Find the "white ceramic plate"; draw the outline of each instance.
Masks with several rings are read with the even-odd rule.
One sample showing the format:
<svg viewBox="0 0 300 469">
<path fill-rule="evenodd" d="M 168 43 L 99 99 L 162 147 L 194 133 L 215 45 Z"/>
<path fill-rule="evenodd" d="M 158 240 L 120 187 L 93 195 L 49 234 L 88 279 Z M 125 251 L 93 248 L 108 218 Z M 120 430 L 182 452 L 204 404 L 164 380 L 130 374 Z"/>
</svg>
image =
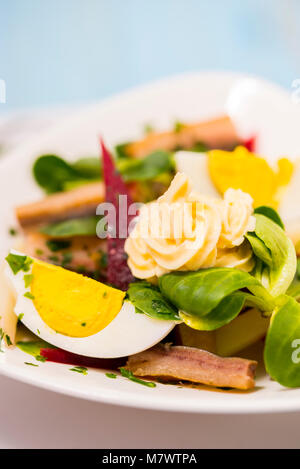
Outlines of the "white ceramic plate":
<svg viewBox="0 0 300 469">
<path fill-rule="evenodd" d="M 45 152 L 53 152 L 71 159 L 80 156 L 96 155 L 98 151 L 98 135 L 102 134 L 109 145 L 139 137 L 145 123 L 151 123 L 161 129 L 170 127 L 175 120 L 195 121 L 221 115 L 229 107 L 245 137 L 254 132 L 259 134 L 259 150 L 267 151 L 271 158 L 282 152 L 297 153 L 299 137 L 295 137 L 295 113 L 299 112 L 286 92 L 274 85 L 240 75 L 214 72 L 185 75 L 164 80 L 139 88 L 90 107 L 74 115 L 16 150 L 0 163 L 0 256 L 5 256 L 12 240 L 8 235 L 8 227 L 14 224 L 13 209 L 16 205 L 42 196 L 31 177 L 31 166 L 35 157 Z M 177 386 L 158 384 L 156 388 L 148 388 L 129 381 L 121 377 L 115 380 L 108 379 L 101 370 L 90 370 L 87 376 L 70 372 L 70 366 L 51 363 L 40 363 L 38 368 L 24 365 L 29 356 L 17 349 L 0 354 L 0 373 L 46 389 L 86 399 L 141 408 L 204 413 L 244 413 L 289 411 L 300 410 L 300 389 L 285 389 L 264 375 L 258 378 L 256 390 L 249 393 L 225 392 L 201 389 L 181 388 Z"/>
</svg>

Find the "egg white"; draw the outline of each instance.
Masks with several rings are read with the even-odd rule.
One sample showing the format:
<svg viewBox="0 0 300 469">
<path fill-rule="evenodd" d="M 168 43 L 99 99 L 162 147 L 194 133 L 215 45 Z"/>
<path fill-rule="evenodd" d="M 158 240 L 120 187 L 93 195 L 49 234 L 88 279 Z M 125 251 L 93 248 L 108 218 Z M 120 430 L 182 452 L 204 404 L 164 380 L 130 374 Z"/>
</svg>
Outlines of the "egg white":
<svg viewBox="0 0 300 469">
<path fill-rule="evenodd" d="M 222 198 L 214 185 L 209 174 L 207 153 L 203 153 L 188 151 L 180 151 L 175 153 L 175 158 L 176 170 L 184 173 L 187 175 L 192 186 L 193 191 L 198 192 L 201 194 L 218 198 Z"/>
<path fill-rule="evenodd" d="M 50 328 L 42 319 L 36 309 L 32 300 L 23 296 L 31 288 L 25 288 L 24 279 L 24 272 L 20 271 L 15 276 L 7 263 L 5 269 L 5 273 L 10 282 L 11 287 L 16 299 L 14 310 L 16 316 L 23 315 L 21 318 L 22 323 L 32 332 L 47 342 L 67 351 L 85 356 L 100 358 L 116 358 L 131 355 L 146 350 L 159 342 L 172 330 L 175 325 L 175 321 L 168 321 L 153 319 L 143 314 L 137 314 L 132 303 L 125 301 L 120 311 L 114 319 L 102 330 L 96 334 L 87 337 L 81 338 L 70 337 L 59 333 Z M 25 273 L 31 273 L 32 265 L 30 271 Z M 16 255 L 21 253 L 14 252 Z"/>
</svg>

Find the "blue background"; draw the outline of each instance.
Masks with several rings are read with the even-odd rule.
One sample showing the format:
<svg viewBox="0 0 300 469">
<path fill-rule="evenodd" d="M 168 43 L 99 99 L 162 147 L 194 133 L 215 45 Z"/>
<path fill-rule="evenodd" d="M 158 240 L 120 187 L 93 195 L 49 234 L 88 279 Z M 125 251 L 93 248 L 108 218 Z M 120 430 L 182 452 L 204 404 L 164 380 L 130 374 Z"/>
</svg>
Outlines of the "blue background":
<svg viewBox="0 0 300 469">
<path fill-rule="evenodd" d="M 7 103 L 0 105 L 0 111 L 28 107 L 38 107 L 88 101 L 100 98 L 144 82 L 171 74 L 202 69 L 225 69 L 255 73 L 289 87 L 294 79 L 300 77 L 300 1 L 296 0 L 0 0 L 0 77 L 6 81 L 7 91 Z"/>
</svg>

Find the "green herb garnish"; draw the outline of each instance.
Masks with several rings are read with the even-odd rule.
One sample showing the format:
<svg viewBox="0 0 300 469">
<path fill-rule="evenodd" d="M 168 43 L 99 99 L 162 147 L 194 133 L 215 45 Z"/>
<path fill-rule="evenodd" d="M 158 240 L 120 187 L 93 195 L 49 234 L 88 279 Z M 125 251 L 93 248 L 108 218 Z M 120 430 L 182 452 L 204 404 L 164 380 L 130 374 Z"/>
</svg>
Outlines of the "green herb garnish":
<svg viewBox="0 0 300 469">
<path fill-rule="evenodd" d="M 20 271 L 28 272 L 29 268 L 33 261 L 30 257 L 26 256 L 19 255 L 11 253 L 5 258 L 14 274 L 15 275 Z"/>
<path fill-rule="evenodd" d="M 47 360 L 47 358 L 41 355 L 36 355 L 35 358 L 36 360 L 42 362 L 46 362 Z"/>
<path fill-rule="evenodd" d="M 86 367 L 81 366 L 77 366 L 69 370 L 75 372 L 85 375 L 89 374 L 88 373 L 88 371 Z"/>
<path fill-rule="evenodd" d="M 61 264 L 64 268 L 67 264 L 68 266 L 72 261 L 73 257 L 72 253 L 71 253 L 67 252 L 69 253 L 64 253 L 62 257 L 62 261 Z"/>
<path fill-rule="evenodd" d="M 107 253 L 100 252 L 101 256 L 101 257 L 99 261 L 99 266 L 102 270 L 103 269 L 107 268 L 108 262 L 108 258 Z"/>
<path fill-rule="evenodd" d="M 35 299 L 34 295 L 31 294 L 33 293 L 27 292 L 23 295 L 23 296 L 29 299 L 34 300 Z"/>
<path fill-rule="evenodd" d="M 59 263 L 59 258 L 60 257 L 56 256 L 52 255 L 54 256 L 49 256 L 48 259 L 50 262 Z"/>
<path fill-rule="evenodd" d="M 49 240 L 47 240 L 46 244 L 50 251 L 55 252 L 69 248 L 71 246 L 71 242 L 67 240 L 53 239 Z"/>
<path fill-rule="evenodd" d="M 201 142 L 198 142 L 194 144 L 194 145 L 190 150 L 190 151 L 197 152 L 201 153 L 206 152 L 210 149 L 208 147 L 205 143 Z"/>
<path fill-rule="evenodd" d="M 38 367 L 39 365 L 28 362 L 24 362 L 25 365 L 33 366 L 34 367 Z"/>
<path fill-rule="evenodd" d="M 18 315 L 18 321 L 20 321 L 21 322 L 24 316 L 24 313 L 22 313 Z"/>
<path fill-rule="evenodd" d="M 154 128 L 151 124 L 147 123 L 149 124 L 145 124 L 144 129 L 144 134 L 147 135 L 148 135 L 154 132 Z"/>
<path fill-rule="evenodd" d="M 156 387 L 156 383 L 142 380 L 134 376 L 132 372 L 122 367 L 121 366 L 120 371 L 122 376 L 132 381 L 145 386 L 153 388 Z"/>
<path fill-rule="evenodd" d="M 117 375 L 113 373 L 105 373 L 106 377 L 113 379 L 116 379 L 117 377 Z"/>
<path fill-rule="evenodd" d="M 9 230 L 9 234 L 12 236 L 16 236 L 17 234 L 17 230 L 13 228 L 10 228 Z"/>
<path fill-rule="evenodd" d="M 178 121 L 176 121 L 174 125 L 174 132 L 177 133 L 181 132 L 184 128 L 185 126 L 182 122 Z"/>
<path fill-rule="evenodd" d="M 6 342 L 8 346 L 9 346 L 13 345 L 11 340 L 9 336 L 6 334 L 5 337 Z"/>
<path fill-rule="evenodd" d="M 24 280 L 25 288 L 28 288 L 30 285 L 33 279 L 33 274 L 25 274 L 23 278 Z"/>
<path fill-rule="evenodd" d="M 4 337 L 4 332 L 2 328 L 0 328 L 0 352 L 3 353 L 3 351 L 1 347 L 2 346 L 2 342 Z"/>
</svg>

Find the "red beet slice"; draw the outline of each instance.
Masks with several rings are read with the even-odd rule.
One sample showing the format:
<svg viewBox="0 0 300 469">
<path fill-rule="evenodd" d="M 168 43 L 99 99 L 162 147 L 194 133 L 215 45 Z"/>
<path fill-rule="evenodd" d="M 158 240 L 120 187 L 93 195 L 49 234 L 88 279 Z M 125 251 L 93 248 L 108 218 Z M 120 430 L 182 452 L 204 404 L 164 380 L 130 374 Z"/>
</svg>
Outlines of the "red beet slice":
<svg viewBox="0 0 300 469">
<path fill-rule="evenodd" d="M 76 354 L 57 348 L 42 348 L 40 351 L 40 355 L 47 359 L 47 361 L 58 363 L 80 366 L 102 369 L 109 370 L 116 370 L 123 365 L 126 359 L 103 359 L 88 357 L 83 356 Z"/>
<path fill-rule="evenodd" d="M 134 216 L 128 216 L 128 212 L 129 206 L 133 203 L 127 187 L 117 170 L 112 156 L 101 139 L 103 173 L 106 190 L 106 202 L 112 203 L 115 208 L 115 215 L 110 211 L 108 217 L 109 233 L 107 241 L 107 259 L 108 263 L 107 272 L 107 282 L 124 291 L 128 290 L 128 285 L 135 280 L 127 264 L 127 256 L 124 250 L 124 245 L 128 232 L 128 227 Z M 121 200 L 118 196 L 126 196 Z"/>
<path fill-rule="evenodd" d="M 254 136 L 242 142 L 243 146 L 244 146 L 251 152 L 255 152 L 256 148 L 257 138 L 258 137 Z"/>
</svg>

